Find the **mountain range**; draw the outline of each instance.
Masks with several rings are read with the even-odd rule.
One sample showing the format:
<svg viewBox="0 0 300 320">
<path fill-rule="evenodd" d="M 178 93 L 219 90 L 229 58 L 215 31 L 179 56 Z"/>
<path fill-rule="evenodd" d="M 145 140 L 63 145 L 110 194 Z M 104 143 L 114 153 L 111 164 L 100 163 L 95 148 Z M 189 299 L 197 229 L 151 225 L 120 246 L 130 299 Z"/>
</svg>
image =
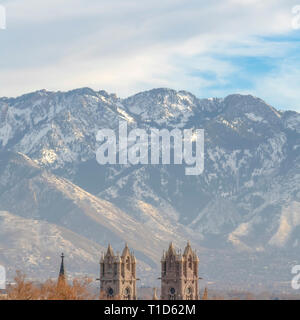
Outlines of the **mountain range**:
<svg viewBox="0 0 300 320">
<path fill-rule="evenodd" d="M 82 88 L 67 92 L 38 91 L 15 98 L 0 97 L 0 264 L 6 266 L 11 278 L 16 269 L 21 269 L 32 278 L 42 279 L 57 275 L 59 264 L 59 254 L 64 251 L 70 275 L 98 275 L 100 254 L 110 242 L 119 251 L 126 241 L 138 257 L 138 271 L 142 286 L 157 283 L 161 254 L 171 240 L 179 248 L 184 246 L 188 239 L 197 250 L 200 260 L 200 273 L 207 282 L 219 286 L 233 286 L 257 288 L 271 286 L 288 288 L 293 264 L 299 264 L 300 240 L 300 114 L 294 111 L 280 111 L 255 96 L 234 94 L 223 98 L 199 99 L 189 92 L 166 89 L 154 89 L 123 99 L 103 91 Z M 98 165 L 95 154 L 98 146 L 96 135 L 99 129 L 109 128 L 117 131 L 120 120 L 127 121 L 129 130 L 134 128 L 151 129 L 205 129 L 205 171 L 200 176 L 185 176 L 185 165 Z"/>
</svg>

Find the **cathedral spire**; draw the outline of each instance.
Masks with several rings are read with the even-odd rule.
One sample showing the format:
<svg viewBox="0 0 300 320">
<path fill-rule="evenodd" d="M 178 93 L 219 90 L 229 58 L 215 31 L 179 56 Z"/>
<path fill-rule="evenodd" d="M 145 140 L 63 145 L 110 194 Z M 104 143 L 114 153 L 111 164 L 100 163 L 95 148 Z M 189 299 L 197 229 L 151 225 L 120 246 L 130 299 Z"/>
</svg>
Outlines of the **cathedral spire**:
<svg viewBox="0 0 300 320">
<path fill-rule="evenodd" d="M 116 255 L 115 256 L 111 245 L 108 245 L 107 252 L 104 258 L 100 262 L 100 293 L 103 297 L 108 299 L 112 299 L 116 298 L 122 300 L 136 300 L 136 261 L 134 257 L 131 253 L 127 244 L 126 244 L 121 256 L 120 257 L 120 252 L 116 251 Z"/>
<path fill-rule="evenodd" d="M 59 276 L 61 277 L 62 276 L 64 277 L 65 276 L 64 261 L 64 255 L 62 252 L 61 257 L 61 263 Z"/>
<path fill-rule="evenodd" d="M 190 241 L 188 241 L 184 251 L 184 255 L 188 255 L 186 254 L 192 253 L 192 251 Z"/>
<path fill-rule="evenodd" d="M 110 244 L 108 245 L 107 254 L 106 255 L 114 256 L 114 253 L 112 248 Z"/>
<path fill-rule="evenodd" d="M 125 243 L 125 245 L 124 249 L 122 253 L 122 257 L 129 256 L 131 256 L 129 248 L 127 243 Z"/>
<path fill-rule="evenodd" d="M 198 283 L 199 279 L 198 272 L 199 260 L 195 252 L 192 249 L 189 240 L 184 250 L 183 256 L 180 249 L 177 255 L 173 243 L 170 243 L 166 256 L 162 258 L 161 263 L 161 300 L 198 300 L 199 296 Z"/>
<path fill-rule="evenodd" d="M 176 255 L 176 250 L 175 250 L 173 242 L 171 242 L 169 246 L 168 253 L 169 254 L 171 254 Z"/>
<path fill-rule="evenodd" d="M 62 282 L 61 281 L 65 282 L 65 275 L 64 260 L 65 257 L 63 253 L 61 255 L 61 262 L 60 269 L 59 273 L 58 282 Z"/>
</svg>

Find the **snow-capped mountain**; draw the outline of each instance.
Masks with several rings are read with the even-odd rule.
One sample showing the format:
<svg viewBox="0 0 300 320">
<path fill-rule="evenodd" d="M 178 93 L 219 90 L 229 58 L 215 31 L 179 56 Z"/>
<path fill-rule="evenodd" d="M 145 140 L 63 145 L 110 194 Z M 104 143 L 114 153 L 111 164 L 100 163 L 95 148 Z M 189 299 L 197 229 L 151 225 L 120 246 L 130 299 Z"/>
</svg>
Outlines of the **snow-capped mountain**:
<svg viewBox="0 0 300 320">
<path fill-rule="evenodd" d="M 4 211 L 0 211 L 0 241 L 1 245 L 0 256 L 1 265 L 5 266 L 10 281 L 16 270 L 21 270 L 33 279 L 40 279 L 45 280 L 51 278 L 57 278 L 59 265 L 59 257 L 58 252 L 64 252 L 70 263 L 68 263 L 68 273 L 71 276 L 94 275 L 98 272 L 99 252 L 104 251 L 103 247 L 76 234 L 67 229 L 51 223 L 41 220 L 25 218 Z"/>
<path fill-rule="evenodd" d="M 237 266 L 246 265 L 250 255 L 258 255 L 266 265 L 271 261 L 271 256 L 285 257 L 277 268 L 283 273 L 272 272 L 267 275 L 281 280 L 290 278 L 290 271 L 287 267 L 299 250 L 300 242 L 300 114 L 292 111 L 279 111 L 258 98 L 248 95 L 231 95 L 223 99 L 199 99 L 187 92 L 168 89 L 155 89 L 123 99 L 103 91 L 96 92 L 87 88 L 65 92 L 50 92 L 43 90 L 16 98 L 0 98 L 0 209 L 23 218 L 43 221 L 68 229 L 96 245 L 105 246 L 109 240 L 117 246 L 126 239 L 140 255 L 144 270 L 157 267 L 162 248 L 159 241 L 165 243 L 174 238 L 180 246 L 188 237 L 202 253 L 205 260 L 203 269 L 212 280 L 219 271 L 210 264 L 230 256 L 245 259 Z M 184 166 L 166 165 L 123 166 L 119 165 L 100 166 L 95 160 L 96 134 L 99 129 L 106 128 L 118 129 L 119 120 L 126 120 L 129 128 L 178 128 L 182 129 L 197 128 L 205 129 L 205 168 L 203 174 L 198 176 L 185 176 Z"/>
</svg>

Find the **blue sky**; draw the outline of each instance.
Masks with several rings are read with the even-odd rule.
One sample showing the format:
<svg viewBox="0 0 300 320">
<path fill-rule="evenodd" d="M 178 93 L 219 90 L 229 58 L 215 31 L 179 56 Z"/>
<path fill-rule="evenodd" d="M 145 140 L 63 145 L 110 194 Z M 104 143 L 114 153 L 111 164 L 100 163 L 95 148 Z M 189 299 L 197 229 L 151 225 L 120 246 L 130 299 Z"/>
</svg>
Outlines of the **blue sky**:
<svg viewBox="0 0 300 320">
<path fill-rule="evenodd" d="M 195 0 L 49 0 L 0 0 L 0 5 L 5 6 L 7 14 L 7 30 L 0 30 L 0 96 L 14 96 L 44 88 L 48 90 L 66 90 L 87 86 L 97 90 L 103 89 L 123 97 L 151 88 L 166 87 L 189 91 L 199 97 L 223 97 L 232 93 L 249 93 L 260 97 L 279 109 L 292 109 L 300 111 L 300 30 L 293 29 L 292 23 L 298 17 L 291 9 L 300 4 L 300 0 L 213 0 L 209 1 Z"/>
</svg>

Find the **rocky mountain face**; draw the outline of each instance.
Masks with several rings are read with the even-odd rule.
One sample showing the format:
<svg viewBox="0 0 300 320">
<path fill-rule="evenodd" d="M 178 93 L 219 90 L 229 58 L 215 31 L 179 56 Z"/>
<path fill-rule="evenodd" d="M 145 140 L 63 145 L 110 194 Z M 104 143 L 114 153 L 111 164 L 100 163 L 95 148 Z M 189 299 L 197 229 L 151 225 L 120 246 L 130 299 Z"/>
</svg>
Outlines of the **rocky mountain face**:
<svg viewBox="0 0 300 320">
<path fill-rule="evenodd" d="M 181 247 L 188 238 L 199 251 L 202 271 L 208 281 L 242 282 L 247 278 L 249 283 L 257 283 L 258 279 L 282 282 L 290 280 L 290 266 L 295 263 L 300 243 L 300 114 L 292 111 L 279 111 L 254 96 L 232 95 L 222 99 L 199 99 L 187 92 L 167 89 L 155 89 L 123 99 L 103 91 L 96 92 L 87 88 L 65 92 L 40 91 L 15 98 L 0 98 L 0 182 L 0 230 L 9 229 L 11 239 L 15 228 L 16 243 L 8 242 L 1 236 L 1 247 L 14 249 L 15 255 L 9 255 L 6 250 L 0 251 L 0 262 L 13 264 L 12 260 L 24 261 L 24 268 L 31 274 L 33 256 L 43 262 L 48 255 L 40 236 L 25 238 L 26 232 L 18 232 L 20 224 L 24 230 L 37 223 L 35 230 L 45 230 L 49 227 L 49 238 L 54 239 L 53 233 L 59 235 L 70 254 L 70 264 L 77 267 L 78 272 L 83 272 L 85 260 L 87 272 L 94 270 L 102 249 L 109 241 L 119 249 L 126 240 L 134 249 L 140 261 L 140 272 L 154 279 L 159 272 L 158 266 L 162 250 L 172 238 Z M 117 131 L 120 120 L 127 121 L 129 131 L 133 128 L 205 129 L 205 168 L 203 174 L 196 176 L 185 176 L 184 165 L 100 165 L 96 162 L 95 153 L 98 146 L 96 136 L 98 129 L 111 128 Z M 57 240 L 49 241 L 53 251 L 60 253 L 62 244 Z M 40 262 L 39 270 L 49 270 L 50 264 Z M 84 250 L 88 256 L 95 255 L 94 260 L 82 259 Z M 40 250 L 32 251 L 33 244 Z"/>
</svg>

